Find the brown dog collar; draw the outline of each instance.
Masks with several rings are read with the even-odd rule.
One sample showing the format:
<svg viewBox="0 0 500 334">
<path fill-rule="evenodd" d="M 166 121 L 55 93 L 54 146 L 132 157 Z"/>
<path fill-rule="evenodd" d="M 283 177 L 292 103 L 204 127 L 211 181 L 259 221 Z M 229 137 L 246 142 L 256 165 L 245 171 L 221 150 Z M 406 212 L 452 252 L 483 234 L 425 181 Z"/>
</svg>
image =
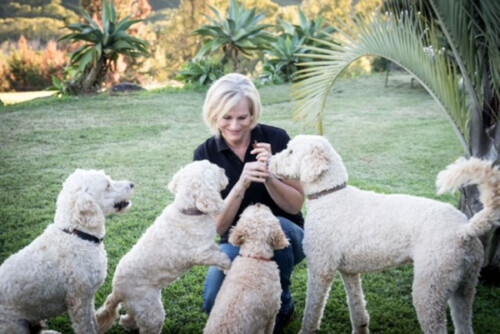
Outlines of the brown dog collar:
<svg viewBox="0 0 500 334">
<path fill-rule="evenodd" d="M 267 262 L 272 261 L 272 258 L 261 257 L 253 256 L 245 256 L 239 255 L 242 257 L 244 257 L 254 259 L 256 260 L 267 261 Z"/>
<path fill-rule="evenodd" d="M 189 208 L 185 209 L 181 209 L 179 210 L 182 214 L 192 216 L 198 216 L 203 215 L 205 214 L 201 211 L 195 208 Z"/>
<path fill-rule="evenodd" d="M 335 192 L 344 188 L 347 186 L 347 183 L 345 182 L 332 188 L 328 189 L 315 193 L 307 195 L 307 199 L 312 200 L 317 199 L 325 195 Z"/>
</svg>

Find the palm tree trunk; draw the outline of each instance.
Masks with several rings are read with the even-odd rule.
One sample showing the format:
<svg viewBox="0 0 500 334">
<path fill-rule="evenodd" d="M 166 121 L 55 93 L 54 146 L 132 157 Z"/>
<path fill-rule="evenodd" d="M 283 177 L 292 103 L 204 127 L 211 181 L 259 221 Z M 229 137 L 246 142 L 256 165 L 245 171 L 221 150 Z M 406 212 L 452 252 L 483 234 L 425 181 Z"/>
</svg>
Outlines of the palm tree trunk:
<svg viewBox="0 0 500 334">
<path fill-rule="evenodd" d="M 104 77 L 102 71 L 103 73 L 105 62 L 105 58 L 101 57 L 95 66 L 91 68 L 89 72 L 82 82 L 81 93 L 86 94 L 92 93 L 96 93 L 99 88 L 101 87 L 102 83 Z"/>
<path fill-rule="evenodd" d="M 500 111 L 498 105 L 497 99 L 492 95 L 485 97 L 485 105 L 480 113 L 475 113 L 471 121 L 471 125 L 470 144 L 472 156 L 492 160 L 496 165 L 500 165 L 500 126 L 493 115 L 498 115 Z M 488 285 L 500 286 L 500 228 L 497 227 L 487 234 L 480 237 L 485 250 L 485 255 L 483 267 L 481 271 L 480 280 L 483 284 Z M 479 193 L 476 186 L 468 186 L 463 189 L 463 194 L 460 205 L 460 210 L 465 213 L 467 217 L 471 217 L 477 212 L 482 209 L 482 205 L 479 200 Z"/>
</svg>

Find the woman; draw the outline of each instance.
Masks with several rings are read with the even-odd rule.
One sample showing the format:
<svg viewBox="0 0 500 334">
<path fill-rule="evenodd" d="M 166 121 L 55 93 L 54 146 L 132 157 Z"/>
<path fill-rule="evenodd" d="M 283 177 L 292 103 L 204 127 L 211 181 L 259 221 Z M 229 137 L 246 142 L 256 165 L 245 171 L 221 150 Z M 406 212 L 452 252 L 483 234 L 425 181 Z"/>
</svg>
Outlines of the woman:
<svg viewBox="0 0 500 334">
<path fill-rule="evenodd" d="M 222 194 L 226 204 L 224 212 L 216 217 L 217 233 L 221 236 L 220 247 L 232 261 L 238 254 L 239 248 L 228 243 L 228 233 L 231 226 L 235 224 L 240 214 L 248 205 L 259 203 L 269 206 L 274 214 L 280 221 L 281 225 L 291 244 L 289 247 L 275 252 L 274 259 L 278 264 L 283 292 L 281 297 L 282 305 L 276 320 L 275 333 L 280 332 L 293 317 L 294 307 L 290 289 L 293 267 L 304 258 L 302 247 L 303 229 L 303 219 L 301 211 L 304 200 L 304 191 L 298 182 L 289 180 L 280 180 L 269 173 L 267 166 L 271 155 L 285 149 L 290 138 L 286 132 L 282 129 L 258 123 L 262 109 L 259 93 L 251 80 L 240 74 L 233 73 L 224 76 L 215 82 L 207 93 L 203 109 L 203 117 L 213 135 L 197 148 L 194 153 L 194 160 L 206 159 L 216 164 L 224 169 L 229 180 L 229 184 Z M 204 310 L 209 313 L 225 276 L 217 267 L 211 267 L 207 275 L 204 299 Z"/>
</svg>

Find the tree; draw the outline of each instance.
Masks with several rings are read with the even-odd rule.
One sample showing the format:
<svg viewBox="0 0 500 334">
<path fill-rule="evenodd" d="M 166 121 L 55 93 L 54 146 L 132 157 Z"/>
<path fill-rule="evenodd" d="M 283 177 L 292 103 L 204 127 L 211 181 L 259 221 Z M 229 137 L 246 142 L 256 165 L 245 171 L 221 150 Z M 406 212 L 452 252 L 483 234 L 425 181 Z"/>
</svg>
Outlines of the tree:
<svg viewBox="0 0 500 334">
<path fill-rule="evenodd" d="M 22 35 L 29 40 L 39 40 L 44 44 L 50 40 L 59 38 L 68 32 L 64 29 L 64 25 L 79 18 L 75 12 L 64 7 L 61 0 L 27 1 L 28 0 L 16 1 L 8 1 L 0 1 L 0 41 L 8 40 L 17 41 Z"/>
<path fill-rule="evenodd" d="M 322 131 L 322 118 L 327 95 L 341 73 L 356 59 L 369 55 L 380 56 L 398 64 L 412 74 L 432 96 L 449 117 L 463 147 L 465 155 L 487 159 L 499 164 L 500 132 L 499 119 L 500 71 L 500 2 L 485 0 L 425 0 L 419 1 L 401 0 L 403 11 L 393 9 L 384 14 L 378 13 L 370 17 L 355 17 L 350 23 L 339 21 L 339 44 L 323 41 L 328 48 L 311 47 L 307 57 L 317 60 L 306 64 L 306 68 L 298 76 L 303 80 L 295 85 L 293 93 L 299 104 L 296 116 L 316 125 Z M 497 230 L 484 238 L 486 253 L 486 268 L 500 268 L 500 250 Z M 476 187 L 465 187 L 460 207 L 469 217 L 481 209 Z M 417 12 L 415 5 L 424 10 Z"/>
<path fill-rule="evenodd" d="M 84 44 L 80 47 L 71 55 L 70 66 L 76 68 L 75 77 L 67 84 L 66 91 L 71 94 L 82 94 L 95 93 L 100 89 L 108 71 L 112 70 L 112 65 L 115 64 L 120 54 L 127 56 L 131 58 L 136 58 L 148 55 L 147 42 L 131 36 L 127 32 L 130 26 L 142 20 L 130 20 L 130 16 L 126 17 L 119 22 L 114 5 L 104 0 L 102 15 L 102 28 L 86 11 L 82 11 L 82 15 L 88 23 L 69 24 L 68 28 L 74 32 L 64 36 L 60 39 L 75 42 L 84 42 Z"/>
<path fill-rule="evenodd" d="M 216 18 L 206 16 L 210 23 L 195 31 L 194 33 L 207 39 L 198 53 L 199 57 L 222 50 L 223 54 L 221 62 L 226 65 L 230 60 L 233 64 L 233 68 L 237 70 L 241 56 L 251 57 L 251 51 L 267 49 L 274 38 L 266 29 L 272 26 L 268 24 L 261 24 L 260 22 L 264 17 L 264 13 L 257 14 L 255 9 L 247 10 L 243 4 L 239 5 L 237 0 L 231 0 L 227 17 L 223 19 L 219 11 L 214 7 L 210 7 Z"/>
</svg>

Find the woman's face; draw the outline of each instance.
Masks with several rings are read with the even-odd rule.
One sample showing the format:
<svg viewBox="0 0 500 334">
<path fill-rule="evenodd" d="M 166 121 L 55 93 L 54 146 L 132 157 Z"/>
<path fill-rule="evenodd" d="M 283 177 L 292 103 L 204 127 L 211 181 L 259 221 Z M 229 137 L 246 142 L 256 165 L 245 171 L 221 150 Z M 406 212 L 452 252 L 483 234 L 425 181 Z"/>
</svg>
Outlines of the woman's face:
<svg viewBox="0 0 500 334">
<path fill-rule="evenodd" d="M 251 128 L 250 127 L 253 117 L 251 114 L 247 99 L 244 98 L 224 115 L 218 122 L 218 127 L 222 136 L 226 141 L 230 145 L 246 144 L 250 137 Z"/>
</svg>

